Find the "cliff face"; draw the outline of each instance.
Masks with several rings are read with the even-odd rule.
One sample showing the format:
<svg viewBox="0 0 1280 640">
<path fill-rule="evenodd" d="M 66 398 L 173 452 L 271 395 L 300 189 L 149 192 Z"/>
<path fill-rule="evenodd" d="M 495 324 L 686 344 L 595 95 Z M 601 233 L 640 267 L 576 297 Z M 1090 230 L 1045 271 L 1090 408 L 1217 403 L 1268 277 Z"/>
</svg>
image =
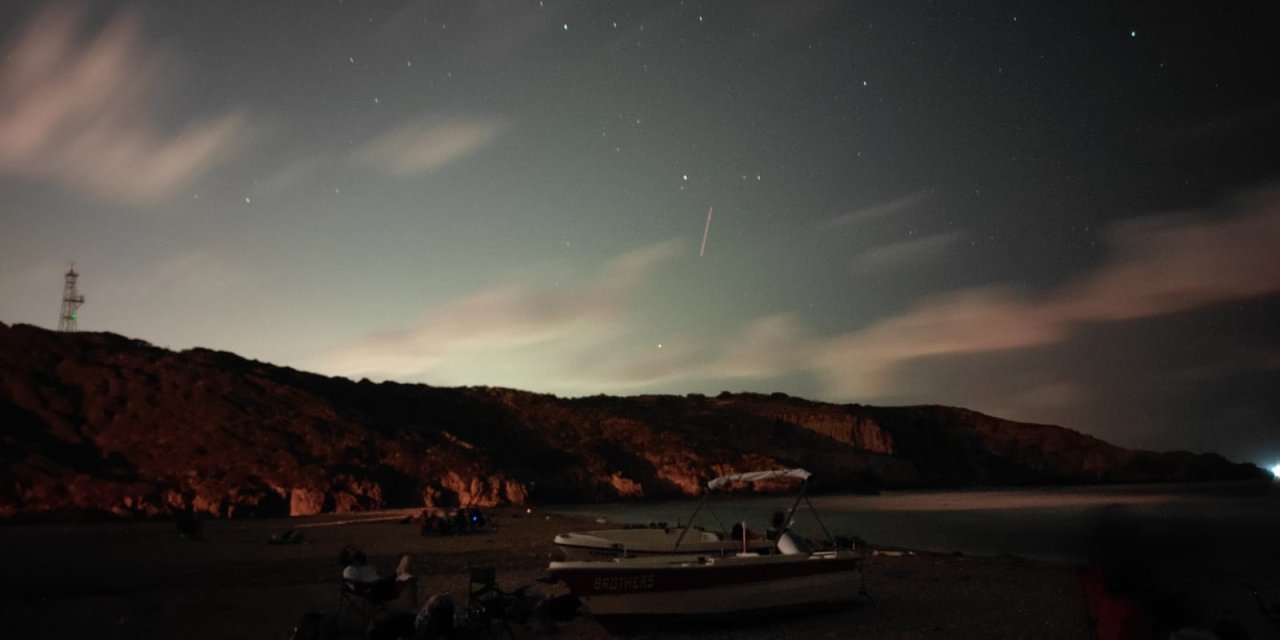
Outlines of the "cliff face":
<svg viewBox="0 0 1280 640">
<path fill-rule="evenodd" d="M 329 378 L 201 349 L 175 353 L 113 334 L 66 334 L 0 323 L 0 516 L 104 512 L 119 515 L 153 515 L 183 508 L 220 516 L 307 514 L 399 506 L 613 500 L 697 495 L 709 477 L 730 472 L 791 465 L 807 467 L 826 490 L 990 484 L 1258 478 L 1263 471 L 1213 456 L 1128 451 L 1064 428 L 1016 423 L 948 406 L 888 408 L 818 403 L 780 395 L 594 397 L 570 399 L 497 388 L 445 388 Z"/>
</svg>

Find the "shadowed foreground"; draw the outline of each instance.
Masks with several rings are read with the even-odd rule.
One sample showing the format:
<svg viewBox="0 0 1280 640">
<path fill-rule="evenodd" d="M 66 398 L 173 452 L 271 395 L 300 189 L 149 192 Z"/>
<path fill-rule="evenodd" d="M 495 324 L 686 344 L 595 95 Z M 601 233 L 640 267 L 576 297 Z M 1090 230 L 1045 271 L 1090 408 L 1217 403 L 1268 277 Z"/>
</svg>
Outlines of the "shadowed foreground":
<svg viewBox="0 0 1280 640">
<path fill-rule="evenodd" d="M 11 525 L 0 528 L 0 547 L 10 550 L 7 574 L 21 579 L 0 582 L 0 626 L 8 637 L 77 638 L 285 638 L 304 611 L 332 612 L 339 608 L 338 553 L 343 545 L 354 544 L 368 551 L 372 564 L 387 572 L 401 552 L 413 554 L 421 601 L 437 593 L 450 593 L 460 610 L 465 601 L 468 568 L 494 565 L 502 588 L 531 584 L 545 594 L 561 593 L 561 586 L 536 584 L 555 550 L 550 540 L 559 531 L 592 527 L 592 523 L 541 514 L 501 513 L 497 532 L 464 536 L 422 537 L 417 526 L 386 520 L 408 512 L 284 520 L 206 521 L 199 539 L 180 538 L 172 522 Z M 844 611 L 722 630 L 702 629 L 694 637 L 1025 638 L 1088 638 L 1083 601 L 1073 567 L 1003 558 L 988 559 L 926 555 L 876 556 L 867 559 L 867 588 L 875 600 Z M 580 617 L 560 627 L 558 637 L 583 639 L 610 637 L 591 617 Z M 301 524 L 302 544 L 267 546 L 266 538 Z M 345 618 L 343 623 L 358 636 L 359 621 Z M 532 629 L 516 625 L 517 636 L 534 637 Z"/>
</svg>

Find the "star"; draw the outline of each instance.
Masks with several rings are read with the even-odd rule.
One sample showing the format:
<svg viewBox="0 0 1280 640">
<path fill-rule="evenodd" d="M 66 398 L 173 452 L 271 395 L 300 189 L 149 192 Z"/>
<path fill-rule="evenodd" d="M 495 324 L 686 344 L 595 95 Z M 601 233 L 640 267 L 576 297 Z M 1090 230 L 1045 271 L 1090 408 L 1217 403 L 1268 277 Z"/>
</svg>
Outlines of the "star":
<svg viewBox="0 0 1280 640">
<path fill-rule="evenodd" d="M 251 198 L 247 196 L 244 199 L 246 204 L 252 203 L 251 202 Z"/>
</svg>

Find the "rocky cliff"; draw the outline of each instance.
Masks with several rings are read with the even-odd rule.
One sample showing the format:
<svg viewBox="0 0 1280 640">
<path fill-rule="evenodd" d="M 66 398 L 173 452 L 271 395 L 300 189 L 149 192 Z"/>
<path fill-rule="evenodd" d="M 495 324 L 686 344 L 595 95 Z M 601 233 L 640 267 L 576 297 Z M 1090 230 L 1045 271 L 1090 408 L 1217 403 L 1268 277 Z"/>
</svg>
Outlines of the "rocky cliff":
<svg viewBox="0 0 1280 640">
<path fill-rule="evenodd" d="M 1260 477 L 1263 471 L 1209 454 L 1131 452 L 1061 427 L 1015 423 L 962 409 L 937 406 L 891 408 L 818 403 L 782 395 L 745 394 L 564 398 L 493 387 L 447 388 L 324 377 L 204 349 L 174 352 L 111 333 L 54 333 L 29 326 L 0 326 L 0 517 L 76 514 L 153 515 L 188 509 L 219 516 L 309 514 L 401 506 L 616 500 L 696 495 L 709 477 L 727 472 L 796 465 L 812 470 L 820 490 L 1044 483 L 1232 479 Z"/>
</svg>

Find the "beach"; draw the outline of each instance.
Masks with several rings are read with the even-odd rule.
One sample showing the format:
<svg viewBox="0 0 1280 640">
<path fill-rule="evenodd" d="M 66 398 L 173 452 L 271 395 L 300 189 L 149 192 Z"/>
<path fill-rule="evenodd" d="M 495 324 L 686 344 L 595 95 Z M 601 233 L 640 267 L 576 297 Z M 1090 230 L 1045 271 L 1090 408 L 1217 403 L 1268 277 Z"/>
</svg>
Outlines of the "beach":
<svg viewBox="0 0 1280 640">
<path fill-rule="evenodd" d="M 203 521 L 199 536 L 180 537 L 172 521 L 4 525 L 0 530 L 0 546 L 8 551 L 0 612 L 0 628 L 13 638 L 286 638 L 305 612 L 333 613 L 339 610 L 339 551 L 349 543 L 366 551 L 373 566 L 390 573 L 401 554 L 411 554 L 420 604 L 435 594 L 449 594 L 460 610 L 465 604 L 469 569 L 492 565 L 502 590 L 528 585 L 538 594 L 563 594 L 563 586 L 540 583 L 548 561 L 559 556 L 551 541 L 556 533 L 598 527 L 594 522 L 566 516 L 501 509 L 496 531 L 466 535 L 422 536 L 418 524 L 399 522 L 416 512 L 410 511 L 291 519 Z M 846 609 L 746 626 L 663 632 L 662 637 L 734 638 L 819 637 L 906 638 L 1088 638 L 1085 607 L 1073 565 L 1006 558 L 890 552 L 868 554 L 866 568 L 868 598 Z M 555 628 L 556 637 L 582 640 L 613 637 L 588 616 L 580 616 Z M 302 532 L 301 543 L 269 546 L 266 539 L 291 529 Z M 517 624 L 513 628 L 517 637 L 539 637 L 547 631 Z M 346 613 L 342 627 L 359 638 L 361 620 Z"/>
</svg>

